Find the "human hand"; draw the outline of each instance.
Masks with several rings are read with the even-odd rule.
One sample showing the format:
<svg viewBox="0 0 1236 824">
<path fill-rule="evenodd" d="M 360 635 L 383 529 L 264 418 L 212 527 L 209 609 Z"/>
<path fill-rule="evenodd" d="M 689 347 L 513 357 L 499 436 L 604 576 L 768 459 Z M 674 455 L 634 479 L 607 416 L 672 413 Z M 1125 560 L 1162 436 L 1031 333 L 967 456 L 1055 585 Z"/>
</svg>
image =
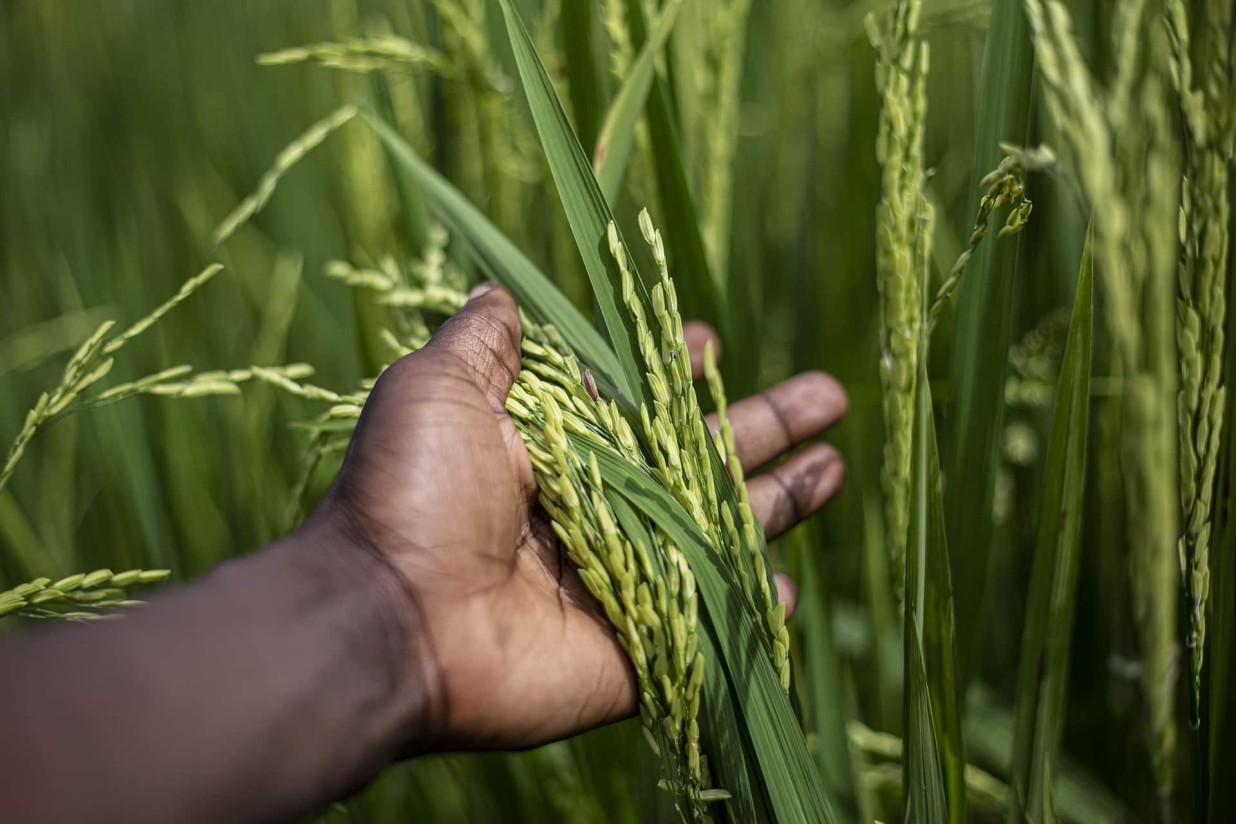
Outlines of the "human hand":
<svg viewBox="0 0 1236 824">
<path fill-rule="evenodd" d="M 427 730 L 416 731 L 412 749 L 524 749 L 632 715 L 638 702 L 634 674 L 603 614 L 566 559 L 538 499 L 531 463 L 516 427 L 504 409 L 505 398 L 520 369 L 520 324 L 515 302 L 505 289 L 488 284 L 474 291 L 464 309 L 440 328 L 428 345 L 387 368 L 369 397 L 337 481 L 305 529 L 328 529 L 385 560 L 400 584 L 391 590 L 404 592 L 410 644 L 409 675 L 428 694 Z M 821 372 L 803 373 L 728 408 L 742 465 L 752 472 L 823 432 L 844 416 L 847 400 L 838 382 Z M 753 509 L 771 540 L 815 512 L 839 491 L 845 474 L 842 460 L 833 447 L 818 442 L 747 481 Z M 716 335 L 702 324 L 687 324 L 685 334 L 696 378 L 702 373 L 704 343 Z M 778 575 L 778 592 L 791 613 L 797 597 L 792 582 Z"/>
</svg>

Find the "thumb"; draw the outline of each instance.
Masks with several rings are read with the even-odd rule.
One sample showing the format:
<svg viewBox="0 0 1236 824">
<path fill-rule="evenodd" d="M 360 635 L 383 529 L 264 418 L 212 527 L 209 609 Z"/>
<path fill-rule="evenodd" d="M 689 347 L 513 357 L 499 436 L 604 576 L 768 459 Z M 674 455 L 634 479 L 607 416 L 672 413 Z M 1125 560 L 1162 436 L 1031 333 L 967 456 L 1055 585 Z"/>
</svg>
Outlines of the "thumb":
<svg viewBox="0 0 1236 824">
<path fill-rule="evenodd" d="M 513 297 L 507 290 L 491 282 L 486 282 L 473 289 L 464 307 L 438 329 L 429 345 L 438 350 L 450 352 L 465 364 L 496 411 L 502 411 L 507 395 L 520 370 L 520 349 L 521 331 L 519 313 Z"/>
</svg>

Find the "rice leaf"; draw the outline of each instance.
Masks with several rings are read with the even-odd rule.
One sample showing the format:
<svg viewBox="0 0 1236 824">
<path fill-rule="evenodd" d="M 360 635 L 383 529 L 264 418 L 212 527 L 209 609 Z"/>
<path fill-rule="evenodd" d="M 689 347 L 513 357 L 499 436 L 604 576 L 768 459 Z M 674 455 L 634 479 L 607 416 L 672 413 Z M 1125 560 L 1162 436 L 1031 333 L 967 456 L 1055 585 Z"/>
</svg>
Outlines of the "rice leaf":
<svg viewBox="0 0 1236 824">
<path fill-rule="evenodd" d="M 951 452 L 948 465 L 949 488 L 947 519 L 957 615 L 959 683 L 964 685 L 972 668 L 968 665 L 979 637 L 989 555 L 994 526 L 991 516 L 1003 428 L 1004 394 L 1007 354 L 1011 343 L 1014 294 L 1022 272 L 1021 237 L 981 245 L 970 264 L 969 284 L 959 297 L 953 348 L 953 387 Z M 995 0 L 984 56 L 982 101 L 980 110 L 972 191 L 978 191 L 981 178 L 1001 161 L 1000 142 L 1025 145 L 1028 129 L 1034 59 L 1021 0 Z"/>
<path fill-rule="evenodd" d="M 714 659 L 725 670 L 739 714 L 739 722 L 750 742 L 755 757 L 749 766 L 757 772 L 777 821 L 831 822 L 835 820 L 824 788 L 807 747 L 805 738 L 762 645 L 761 639 L 736 582 L 688 515 L 664 488 L 617 453 L 574 435 L 569 435 L 580 453 L 594 452 L 605 483 L 653 521 L 684 553 L 695 575 L 702 604 L 701 629 L 711 637 L 717 653 Z"/>
<path fill-rule="evenodd" d="M 608 250 L 607 234 L 614 219 L 581 146 L 574 134 L 549 77 L 521 20 L 509 0 L 500 0 L 508 32 L 523 85 L 548 163 L 591 284 L 608 336 L 618 360 L 625 397 L 633 400 L 644 398 L 643 371 L 633 323 L 624 305 L 621 278 Z M 628 253 L 627 258 L 634 270 L 635 264 Z"/>
<path fill-rule="evenodd" d="M 681 0 L 672 0 L 662 11 L 652 35 L 644 44 L 638 57 L 632 65 L 622 88 L 606 116 L 603 128 L 595 142 L 593 164 L 600 187 L 608 203 L 613 204 L 619 193 L 638 125 L 642 117 L 655 74 L 656 61 L 667 43 L 682 4 Z"/>
<path fill-rule="evenodd" d="M 589 2 L 568 2 L 561 5 L 560 20 L 562 47 L 572 111 L 576 131 L 584 145 L 595 145 L 601 122 L 604 100 L 602 68 L 598 64 L 594 43 L 593 4 Z"/>
<path fill-rule="evenodd" d="M 908 766 L 909 778 L 927 783 L 911 790 L 920 793 L 918 812 L 933 811 L 925 820 L 934 822 L 946 820 L 935 816 L 937 780 L 944 795 L 948 822 L 966 822 L 965 761 L 961 735 L 955 664 L 955 635 L 949 563 L 941 490 L 941 477 L 926 358 L 920 358 L 916 387 L 911 500 L 910 536 L 907 546 L 905 621 L 907 691 L 923 690 L 930 707 L 931 737 L 925 738 L 925 717 L 917 704 L 924 696 L 911 694 L 907 697 L 906 736 L 912 755 L 917 745 L 920 763 Z M 939 762 L 933 771 L 929 762 L 933 756 Z"/>
<path fill-rule="evenodd" d="M 936 727 L 920 640 L 915 621 L 907 621 L 908 629 L 905 642 L 907 684 L 905 694 L 906 750 L 903 762 L 903 781 L 905 789 L 905 821 L 932 824 L 949 820 L 950 816 L 936 734 Z"/>
<path fill-rule="evenodd" d="M 616 357 L 603 338 L 542 272 L 474 206 L 450 183 L 419 157 L 403 138 L 383 120 L 366 111 L 365 118 L 389 151 L 393 167 L 421 191 L 434 213 L 456 239 L 466 246 L 470 254 L 486 275 L 510 289 L 523 309 L 542 322 L 552 322 L 566 341 L 591 368 L 597 381 L 614 397 L 632 407 L 636 397 Z"/>
<path fill-rule="evenodd" d="M 700 228 L 699 217 L 692 193 L 668 91 L 668 83 L 659 75 L 654 73 L 647 109 L 649 136 L 656 149 L 652 157 L 662 212 L 658 222 L 667 236 L 674 239 L 674 247 L 671 251 L 671 269 L 675 274 L 675 283 L 686 315 L 710 323 L 724 335 L 728 326 L 723 299 L 723 285 L 719 283 L 707 257 Z M 627 0 L 627 22 L 633 44 L 640 48 L 648 38 L 648 24 L 641 0 Z"/>
<path fill-rule="evenodd" d="M 794 574 L 801 591 L 795 622 L 804 665 L 799 685 L 801 698 L 808 707 L 809 730 L 814 734 L 814 751 L 823 782 L 840 813 L 853 818 L 857 812 L 854 777 L 846 728 L 847 704 L 844 687 L 844 669 L 833 640 L 833 621 L 830 611 L 830 595 L 824 586 L 825 578 L 819 558 L 823 537 L 813 524 L 807 524 L 792 532 L 785 540 L 794 543 L 799 563 Z"/>
<path fill-rule="evenodd" d="M 1088 433 L 1092 326 L 1093 262 L 1089 232 L 1080 268 L 1070 330 L 1057 387 L 1051 439 L 1044 473 L 1045 486 L 1041 503 L 1038 534 L 1018 676 L 1010 801 L 1008 823 L 1044 820 L 1052 811 L 1044 806 L 1051 792 L 1048 764 L 1055 763 L 1067 707 L 1068 663 L 1078 576 Z"/>
</svg>

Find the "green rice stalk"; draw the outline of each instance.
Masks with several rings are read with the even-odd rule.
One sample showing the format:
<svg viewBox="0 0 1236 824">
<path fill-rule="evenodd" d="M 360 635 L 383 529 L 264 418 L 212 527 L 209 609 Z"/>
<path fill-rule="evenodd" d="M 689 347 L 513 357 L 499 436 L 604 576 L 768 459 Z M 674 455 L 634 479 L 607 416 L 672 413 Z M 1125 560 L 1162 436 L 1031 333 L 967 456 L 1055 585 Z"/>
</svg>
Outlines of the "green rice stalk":
<svg viewBox="0 0 1236 824">
<path fill-rule="evenodd" d="M 507 406 L 523 434 L 538 477 L 542 501 L 589 590 L 602 603 L 634 665 L 641 687 L 641 716 L 666 764 L 666 780 L 684 815 L 694 820 L 706 817 L 707 765 L 699 751 L 699 702 L 705 659 L 697 648 L 695 579 L 678 549 L 656 526 L 646 530 L 653 545 L 646 547 L 615 528 L 594 456 L 589 464 L 565 433 L 602 442 L 656 476 L 683 506 L 743 583 L 749 607 L 759 616 L 765 643 L 785 690 L 789 687 L 789 653 L 783 606 L 776 604 L 764 559 L 752 557 L 746 547 L 758 547 L 755 522 L 742 482 L 741 467 L 733 453 L 732 432 L 723 424 L 722 441 L 729 470 L 741 495 L 737 513 L 721 502 L 709 462 L 712 445 L 694 391 L 676 295 L 667 270 L 664 243 L 645 210 L 640 216 L 640 229 L 659 269 L 660 279 L 650 292 L 652 316 L 646 316 L 615 227 L 610 225 L 610 250 L 621 272 L 624 300 L 633 318 L 653 404 L 641 406 L 639 419 L 649 455 L 614 401 L 603 402 L 556 336 L 526 332 L 523 368 Z M 725 403 L 714 367 L 711 381 Z M 598 535 L 608 552 L 597 552 Z"/>
<path fill-rule="evenodd" d="M 1166 18 L 1173 59 L 1172 75 L 1184 125 L 1183 176 L 1181 186 L 1176 334 L 1181 378 L 1177 409 L 1179 432 L 1180 491 L 1183 519 L 1179 545 L 1179 561 L 1187 607 L 1185 645 L 1191 657 L 1191 725 L 1200 725 L 1200 695 L 1210 581 L 1210 547 L 1215 484 L 1226 395 L 1222 372 L 1226 302 L 1224 283 L 1230 244 L 1228 233 L 1230 210 L 1229 194 L 1234 122 L 1231 53 L 1226 40 L 1233 24 L 1231 3 L 1215 2 L 1204 4 L 1196 21 L 1199 44 L 1196 65 L 1191 49 L 1193 34 L 1183 0 L 1168 0 Z"/>
<path fill-rule="evenodd" d="M 881 167 L 881 200 L 877 208 L 876 271 L 881 313 L 881 348 L 880 375 L 883 391 L 885 438 L 882 474 L 886 519 L 897 604 L 904 600 L 907 537 L 909 525 L 911 448 L 916 374 L 918 370 L 922 298 L 929 268 L 933 209 L 925 193 L 923 146 L 926 108 L 925 83 L 928 67 L 928 45 L 916 39 L 917 20 L 922 7 L 920 0 L 893 0 L 884 12 L 866 17 L 868 37 L 877 51 L 876 84 L 882 101 L 875 154 Z"/>
<path fill-rule="evenodd" d="M 692 384 L 690 359 L 686 352 L 676 294 L 668 270 L 664 242 L 645 209 L 639 216 L 640 231 L 652 250 L 660 278 L 650 295 L 660 333 L 656 346 L 651 334 L 640 336 L 645 362 L 654 373 L 656 363 L 669 363 L 670 402 L 663 405 L 655 395 L 659 382 L 654 381 L 654 414 L 645 426 L 647 439 L 655 445 L 658 437 L 667 447 L 666 461 L 657 460 L 664 480 L 716 547 L 726 547 L 751 611 L 765 619 L 760 624 L 784 690 L 788 693 L 790 682 L 789 637 L 784 621 L 784 607 L 779 603 L 755 534 L 760 527 L 752 512 L 731 427 L 726 416 L 726 395 L 710 345 L 705 352 L 706 374 L 721 425 L 717 447 L 738 494 L 737 512 L 727 503 L 721 503 L 710 468 L 710 441 Z M 640 327 L 648 327 L 632 287 L 627 296 L 628 307 Z M 674 451 L 665 433 L 676 433 L 684 442 Z M 669 459 L 676 450 L 683 462 L 677 473 Z M 611 250 L 619 258 L 621 246 L 611 241 Z M 631 277 L 623 265 L 624 277 Z"/>
<path fill-rule="evenodd" d="M 354 37 L 341 42 L 322 42 L 260 54 L 256 59 L 258 65 L 275 66 L 309 62 L 327 68 L 359 73 L 366 73 L 378 71 L 399 73 L 429 71 L 449 76 L 450 67 L 445 55 L 436 50 L 391 34 L 377 34 L 364 37 Z"/>
<path fill-rule="evenodd" d="M 42 394 L 28 413 L 0 469 L 0 492 L 5 488 L 29 444 L 42 429 L 59 418 L 78 409 L 108 401 L 120 399 L 120 395 L 106 393 L 87 394 L 90 390 L 110 372 L 114 362 L 113 356 L 124 346 L 140 335 L 208 282 L 222 267 L 215 263 L 185 282 L 175 295 L 148 315 L 118 334 L 109 335 L 116 322 L 107 320 L 81 345 L 68 361 L 56 386 Z M 186 375 L 184 368 L 161 372 L 130 385 L 141 384 L 143 390 L 164 380 Z"/>
<path fill-rule="evenodd" d="M 691 18 L 681 31 L 680 42 L 690 47 L 689 60 L 682 75 L 685 85 L 691 85 L 694 116 L 685 132 L 686 156 L 694 160 L 702 236 L 708 253 L 711 272 L 719 286 L 725 283 L 731 232 L 734 158 L 737 141 L 744 57 L 751 0 L 721 0 L 717 2 L 693 4 L 688 11 Z"/>
<path fill-rule="evenodd" d="M 164 581 L 171 573 L 167 570 L 129 570 L 117 574 L 105 568 L 88 573 L 80 573 L 68 576 L 56 581 L 42 577 L 0 593 L 0 619 L 12 616 L 31 618 L 57 618 L 69 620 L 91 620 L 107 617 L 105 610 L 140 605 L 140 601 L 129 599 L 126 589 Z"/>
<path fill-rule="evenodd" d="M 396 195 L 392 185 L 379 139 L 370 129 L 352 129 L 341 134 L 342 164 L 346 208 L 344 213 L 350 247 L 367 252 L 381 248 L 396 223 L 395 203 Z M 362 358 L 367 374 L 381 366 L 384 347 L 374 322 L 380 311 L 364 293 L 352 293 L 353 307 Z M 377 82 L 354 72 L 336 72 L 332 79 L 340 100 L 362 100 L 371 94 Z M 332 29 L 341 36 L 352 36 L 359 28 L 357 0 L 331 0 Z"/>
<path fill-rule="evenodd" d="M 637 54 L 627 18 L 627 0 L 602 0 L 601 16 L 609 47 L 608 53 L 610 74 L 619 87 L 626 83 L 635 65 Z M 635 140 L 639 155 L 646 163 L 629 163 L 625 176 L 626 185 L 636 202 L 651 202 L 656 191 L 650 172 L 653 167 L 653 150 L 647 122 L 642 118 L 636 129 Z"/>
<path fill-rule="evenodd" d="M 404 287 L 387 271 L 364 268 L 355 268 L 349 263 L 341 261 L 332 261 L 327 264 L 326 275 L 358 289 L 363 289 L 379 293 L 378 302 L 383 305 L 411 310 L 424 310 L 440 314 L 451 314 L 462 308 L 465 299 L 462 291 L 457 287 L 428 284 L 415 288 Z"/>
<path fill-rule="evenodd" d="M 1166 94 L 1171 61 L 1155 34 L 1145 0 L 1119 4 L 1113 24 L 1114 75 L 1105 93 L 1087 69 L 1071 30 L 1070 14 L 1058 0 L 1025 0 L 1048 107 L 1073 172 L 1092 211 L 1095 230 L 1095 257 L 1108 306 L 1105 315 L 1114 371 L 1123 380 L 1121 456 L 1128 516 L 1130 586 L 1141 656 L 1140 681 L 1147 708 L 1148 748 L 1162 813 L 1166 816 L 1174 782 L 1173 755 L 1175 748 L 1174 693 L 1177 670 L 1176 611 L 1178 585 L 1176 479 L 1161 469 L 1175 464 L 1176 362 L 1173 303 L 1176 244 L 1173 219 L 1179 192 L 1179 174 Z"/>
<path fill-rule="evenodd" d="M 1028 150 L 1019 150 L 1010 146 L 1001 146 L 1006 156 L 997 167 L 979 182 L 986 190 L 981 200 L 967 244 L 940 287 L 930 308 L 927 321 L 928 334 L 934 330 L 945 307 L 952 302 L 965 270 L 979 245 L 987 234 L 993 211 L 1006 206 L 1011 207 L 1005 223 L 997 237 L 1005 237 L 1019 233 L 1029 218 L 1033 205 L 1025 193 L 1025 174 L 1029 171 L 1054 165 L 1054 155 L 1045 147 Z"/>
<path fill-rule="evenodd" d="M 196 293 L 222 269 L 221 265 L 213 264 L 186 281 L 174 295 L 147 315 L 118 334 L 110 334 L 116 322 L 107 320 L 83 343 L 69 360 L 56 386 L 41 395 L 27 415 L 0 469 L 0 492 L 5 488 L 31 441 L 49 425 L 70 414 L 142 395 L 184 399 L 211 396 L 240 394 L 240 384 L 259 381 L 308 400 L 359 409 L 364 395 L 343 395 L 303 381 L 315 371 L 306 363 L 281 366 L 254 366 L 243 369 L 195 372 L 191 365 L 178 365 L 100 391 L 95 386 L 111 372 L 115 355 L 125 346 L 157 323 L 175 308 Z"/>
<path fill-rule="evenodd" d="M 487 211 L 502 230 L 522 245 L 531 245 L 526 218 L 530 194 L 527 184 L 543 177 L 542 161 L 531 151 L 533 144 L 525 123 L 512 105 L 514 84 L 499 61 L 489 37 L 487 5 L 483 0 L 433 0 L 432 4 L 442 23 L 443 50 L 455 68 L 450 81 L 450 92 L 444 100 L 453 131 L 453 156 L 459 160 L 459 174 L 465 189 L 476 201 L 489 203 Z"/>
<path fill-rule="evenodd" d="M 428 226 L 425 249 L 421 258 L 411 261 L 405 273 L 391 256 L 384 257 L 376 267 L 357 268 L 345 261 L 331 261 L 326 265 L 325 274 L 354 288 L 373 293 L 378 305 L 405 311 L 393 313 L 396 329 L 379 329 L 378 335 L 388 350 L 398 356 L 423 345 L 431 335 L 423 314 L 448 315 L 457 312 L 463 306 L 466 277 L 446 254 L 447 232 L 437 223 Z M 407 288 L 414 281 L 416 288 Z"/>
<path fill-rule="evenodd" d="M 281 150 L 272 166 L 262 177 L 256 190 L 242 201 L 218 226 L 212 236 L 212 245 L 219 246 L 226 242 L 234 232 L 265 207 L 281 178 L 307 154 L 319 146 L 331 135 L 356 116 L 358 109 L 352 105 L 345 105 L 311 126 Z"/>
<path fill-rule="evenodd" d="M 602 0 L 602 20 L 610 45 L 609 53 L 610 69 L 613 76 L 620 81 L 628 75 L 635 58 L 634 48 L 626 22 L 626 10 L 623 0 Z"/>
</svg>

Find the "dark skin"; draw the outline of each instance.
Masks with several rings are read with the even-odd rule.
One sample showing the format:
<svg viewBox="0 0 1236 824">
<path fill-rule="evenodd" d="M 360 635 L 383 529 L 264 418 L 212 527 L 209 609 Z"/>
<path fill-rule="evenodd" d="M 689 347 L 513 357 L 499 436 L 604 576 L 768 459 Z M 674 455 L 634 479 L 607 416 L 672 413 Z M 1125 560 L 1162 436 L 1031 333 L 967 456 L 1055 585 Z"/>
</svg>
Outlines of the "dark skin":
<svg viewBox="0 0 1236 824">
<path fill-rule="evenodd" d="M 272 821 L 295 820 L 362 786 L 395 758 L 431 751 L 528 748 L 631 716 L 636 710 L 635 680 L 621 648 L 547 527 L 526 450 L 502 405 L 519 368 L 519 318 L 508 292 L 487 285 L 419 351 L 386 370 L 369 399 L 337 480 L 317 511 L 286 540 L 232 563 L 116 623 L 14 635 L 0 641 L 0 722 L 8 743 L 0 757 L 0 817 L 26 821 Z M 847 401 L 837 382 L 822 373 L 805 373 L 729 408 L 741 459 L 751 474 L 823 432 L 843 416 Z M 819 509 L 843 484 L 844 466 L 833 448 L 816 442 L 748 480 L 753 508 L 771 539 Z M 697 376 L 711 329 L 691 324 L 685 332 Z M 797 596 L 788 579 L 778 576 L 778 591 L 791 611 Z"/>
</svg>

